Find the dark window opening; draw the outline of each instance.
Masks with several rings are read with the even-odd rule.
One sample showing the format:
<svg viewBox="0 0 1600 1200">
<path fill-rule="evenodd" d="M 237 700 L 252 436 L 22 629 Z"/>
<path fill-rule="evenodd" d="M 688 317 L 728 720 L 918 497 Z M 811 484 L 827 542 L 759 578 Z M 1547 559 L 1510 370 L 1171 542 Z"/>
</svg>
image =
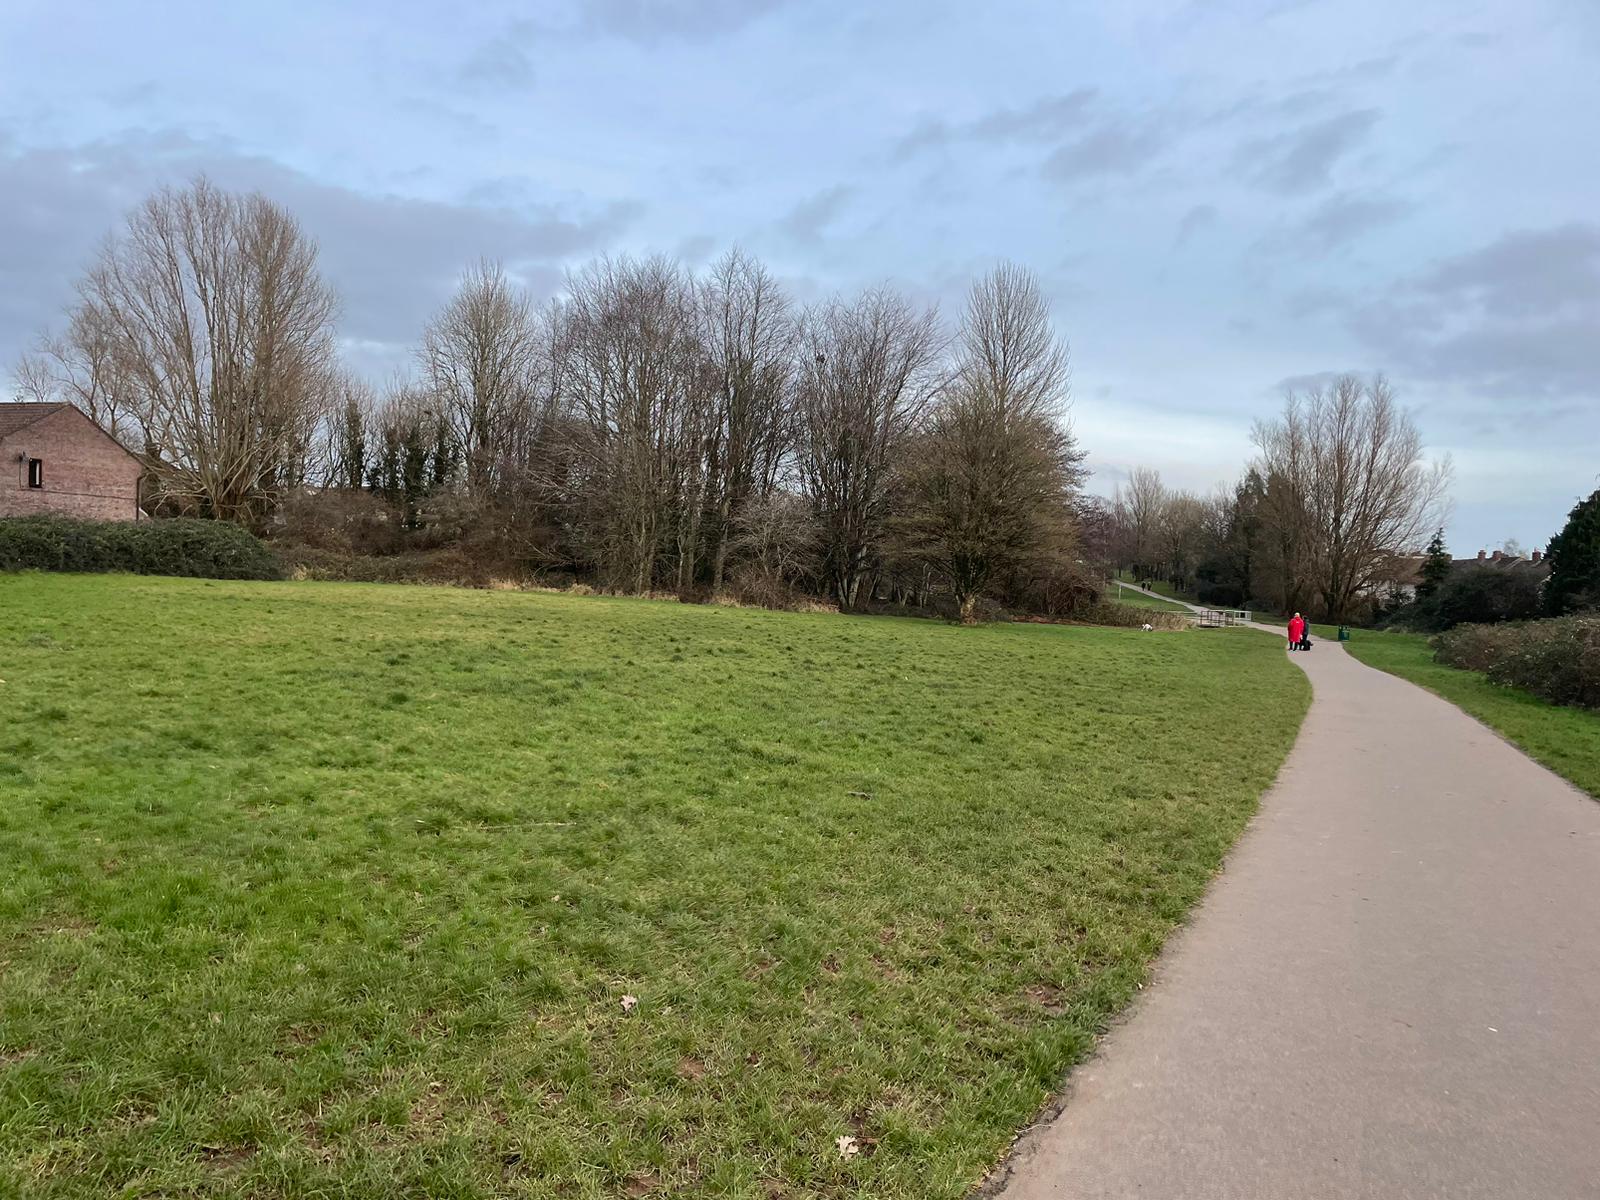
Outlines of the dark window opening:
<svg viewBox="0 0 1600 1200">
<path fill-rule="evenodd" d="M 28 488 L 39 489 L 43 487 L 42 459 L 32 458 L 28 460 Z"/>
</svg>

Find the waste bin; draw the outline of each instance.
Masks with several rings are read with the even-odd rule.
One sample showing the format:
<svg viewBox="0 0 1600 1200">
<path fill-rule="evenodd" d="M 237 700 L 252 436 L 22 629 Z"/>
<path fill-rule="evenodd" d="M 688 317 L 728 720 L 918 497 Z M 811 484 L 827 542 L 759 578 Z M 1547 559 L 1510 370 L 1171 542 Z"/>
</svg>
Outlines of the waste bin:
<svg viewBox="0 0 1600 1200">
<path fill-rule="evenodd" d="M 1340 624 L 1337 636 L 1339 641 L 1345 641 L 1350 640 L 1350 632 L 1348 626 Z"/>
</svg>

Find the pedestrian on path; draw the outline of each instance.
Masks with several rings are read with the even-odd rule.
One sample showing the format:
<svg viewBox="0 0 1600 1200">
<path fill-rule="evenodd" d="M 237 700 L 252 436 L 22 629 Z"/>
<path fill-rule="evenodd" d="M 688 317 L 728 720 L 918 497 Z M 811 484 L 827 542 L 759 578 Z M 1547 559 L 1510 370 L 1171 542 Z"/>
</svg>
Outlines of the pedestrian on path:
<svg viewBox="0 0 1600 1200">
<path fill-rule="evenodd" d="M 1290 651 L 1297 650 L 1305 637 L 1307 625 L 1300 613 L 1296 612 L 1288 622 L 1288 647 Z"/>
</svg>

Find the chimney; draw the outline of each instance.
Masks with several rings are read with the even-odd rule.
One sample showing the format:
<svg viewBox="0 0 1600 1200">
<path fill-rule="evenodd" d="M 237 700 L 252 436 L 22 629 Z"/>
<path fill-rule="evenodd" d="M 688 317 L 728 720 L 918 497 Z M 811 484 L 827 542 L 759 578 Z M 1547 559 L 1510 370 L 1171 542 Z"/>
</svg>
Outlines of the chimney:
<svg viewBox="0 0 1600 1200">
<path fill-rule="evenodd" d="M 1501 562 L 1504 556 L 1503 550 L 1497 549 L 1492 553 L 1491 560 L 1494 562 Z"/>
<path fill-rule="evenodd" d="M 1531 552 L 1530 561 L 1535 564 L 1541 563 L 1543 555 L 1541 550 L 1535 550 Z"/>
<path fill-rule="evenodd" d="M 1486 551 L 1480 549 L 1477 554 L 1477 560 L 1480 562 L 1484 561 L 1486 557 Z"/>
</svg>

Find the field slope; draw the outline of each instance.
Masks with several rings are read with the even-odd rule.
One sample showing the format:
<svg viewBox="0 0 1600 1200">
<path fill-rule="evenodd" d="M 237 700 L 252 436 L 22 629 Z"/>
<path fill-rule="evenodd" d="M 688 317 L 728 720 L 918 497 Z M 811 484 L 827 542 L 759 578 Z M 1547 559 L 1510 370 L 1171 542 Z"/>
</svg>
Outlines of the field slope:
<svg viewBox="0 0 1600 1200">
<path fill-rule="evenodd" d="M 1172 925 L 1199 894 L 1284 756 L 1310 696 L 1304 678 L 1268 636 L 1010 626 L 966 630 L 928 622 L 739 611 L 634 601 L 391 587 L 0 575 L 0 1195 L 479 1196 L 963 1197 L 1134 988 Z"/>
</svg>

